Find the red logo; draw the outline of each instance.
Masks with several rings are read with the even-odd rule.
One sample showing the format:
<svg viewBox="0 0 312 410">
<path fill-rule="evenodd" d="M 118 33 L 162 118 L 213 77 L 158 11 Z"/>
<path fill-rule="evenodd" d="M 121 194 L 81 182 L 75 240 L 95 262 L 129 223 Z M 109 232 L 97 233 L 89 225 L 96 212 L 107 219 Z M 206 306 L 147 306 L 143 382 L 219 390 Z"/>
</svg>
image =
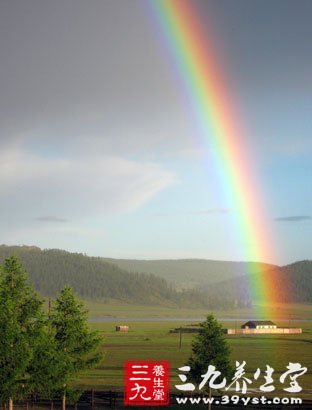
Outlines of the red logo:
<svg viewBox="0 0 312 410">
<path fill-rule="evenodd" d="M 140 361 L 127 361 L 125 364 L 125 392 L 124 403 L 125 405 L 148 406 L 164 406 L 169 404 L 169 380 L 170 366 L 168 361 L 150 361 L 142 360 Z"/>
</svg>

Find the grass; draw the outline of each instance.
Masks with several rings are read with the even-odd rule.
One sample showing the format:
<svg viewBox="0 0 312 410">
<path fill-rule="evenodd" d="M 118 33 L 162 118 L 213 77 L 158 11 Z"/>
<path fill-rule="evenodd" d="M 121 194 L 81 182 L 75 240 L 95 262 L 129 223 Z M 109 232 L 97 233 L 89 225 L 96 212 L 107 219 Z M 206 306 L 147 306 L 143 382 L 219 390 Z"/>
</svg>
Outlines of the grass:
<svg viewBox="0 0 312 410">
<path fill-rule="evenodd" d="M 176 317 L 180 318 L 193 317 L 204 317 L 207 313 L 207 309 L 187 309 L 167 306 L 155 305 L 136 305 L 114 300 L 110 300 L 106 303 L 93 301 L 86 301 L 85 305 L 89 312 L 89 317 L 92 318 L 107 317 L 116 318 L 120 317 L 131 318 L 154 317 L 157 318 Z"/>
<path fill-rule="evenodd" d="M 126 360 L 137 359 L 156 359 L 169 360 L 171 364 L 171 385 L 180 383 L 177 374 L 177 369 L 185 363 L 191 352 L 191 345 L 194 334 L 182 334 L 182 345 L 179 349 L 179 333 L 170 334 L 169 330 L 173 328 L 187 325 L 185 321 L 168 322 L 164 321 L 155 322 L 133 321 L 129 319 L 122 323 L 91 323 L 92 328 L 98 330 L 103 338 L 102 351 L 105 357 L 100 367 L 84 373 L 78 383 L 80 387 L 104 390 L 123 390 L 123 365 Z M 232 361 L 246 361 L 247 376 L 251 379 L 258 366 L 261 370 L 261 376 L 257 382 L 257 386 L 264 383 L 263 375 L 267 364 L 275 369 L 273 376 L 276 389 L 273 393 L 287 395 L 282 389 L 284 386 L 279 383 L 279 377 L 285 371 L 289 362 L 298 362 L 308 368 L 308 373 L 297 380 L 304 390 L 298 396 L 304 398 L 312 398 L 311 390 L 312 382 L 312 323 L 304 322 L 294 325 L 303 328 L 304 333 L 297 335 L 242 335 L 226 336 L 232 350 Z M 129 325 L 129 333 L 115 332 L 115 324 L 124 324 Z M 233 327 L 233 322 L 223 322 L 224 327 Z M 304 307 L 304 312 L 309 311 L 309 307 Z M 129 314 L 135 312 L 136 307 Z M 151 314 L 152 308 L 147 313 Z"/>
<path fill-rule="evenodd" d="M 207 309 L 194 309 L 188 308 L 157 305 L 137 305 L 115 300 L 108 300 L 106 303 L 98 301 L 85 301 L 85 305 L 89 313 L 89 318 L 96 318 L 107 317 L 116 318 L 120 317 L 127 318 L 140 318 L 145 317 L 152 318 L 203 318 L 207 316 Z M 278 303 L 269 305 L 268 310 L 270 313 L 270 320 L 307 319 L 312 319 L 312 304 L 287 304 Z M 216 317 L 223 318 L 229 318 L 234 319 L 238 318 L 255 319 L 260 318 L 260 314 L 262 306 L 254 306 L 253 308 L 218 310 L 213 311 Z"/>
</svg>

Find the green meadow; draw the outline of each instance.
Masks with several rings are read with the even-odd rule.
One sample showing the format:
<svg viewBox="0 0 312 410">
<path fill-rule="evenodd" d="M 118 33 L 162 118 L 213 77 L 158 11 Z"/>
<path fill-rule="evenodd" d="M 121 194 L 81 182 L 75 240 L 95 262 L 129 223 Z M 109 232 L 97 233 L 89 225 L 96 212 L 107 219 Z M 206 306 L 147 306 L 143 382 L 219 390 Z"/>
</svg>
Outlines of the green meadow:
<svg viewBox="0 0 312 410">
<path fill-rule="evenodd" d="M 84 301 L 85 306 L 89 313 L 89 318 L 101 318 L 105 317 L 118 318 L 164 318 L 204 318 L 212 311 L 202 308 L 186 308 L 173 306 L 155 305 L 145 305 L 122 302 L 111 299 L 104 303 L 99 301 Z M 282 320 L 289 320 L 312 319 L 312 304 L 302 304 L 296 303 L 290 304 L 277 303 L 270 305 L 267 309 L 270 313 L 270 317 L 263 318 L 260 312 L 263 311 L 263 306 L 257 305 L 251 308 L 240 308 L 224 310 L 219 309 L 212 312 L 217 318 L 224 318 L 235 319 L 246 318 L 246 320 L 253 319 Z"/>
<path fill-rule="evenodd" d="M 178 393 L 173 384 L 180 384 L 178 377 L 178 368 L 185 364 L 191 352 L 191 345 L 194 334 L 182 333 L 181 338 L 179 333 L 170 333 L 171 329 L 198 323 L 198 321 L 187 321 L 186 318 L 196 318 L 205 317 L 208 313 L 201 310 L 181 310 L 164 308 L 123 305 L 115 303 L 102 304 L 94 302 L 87 305 L 90 310 L 90 317 L 98 319 L 102 316 L 110 316 L 110 322 L 91 322 L 90 326 L 101 334 L 103 341 L 101 349 L 104 356 L 102 364 L 97 368 L 84 373 L 77 384 L 84 388 L 123 391 L 123 366 L 125 361 L 133 359 L 169 360 L 171 364 L 171 380 L 172 390 Z M 282 385 L 279 381 L 280 376 L 286 369 L 289 362 L 298 362 L 309 369 L 305 375 L 298 378 L 299 384 L 303 387 L 303 391 L 297 395 L 303 398 L 312 398 L 312 322 L 304 321 L 312 317 L 312 305 L 281 305 L 276 307 L 277 316 L 271 318 L 281 327 L 299 327 L 303 328 L 303 333 L 298 335 L 239 335 L 226 336 L 232 351 L 232 363 L 246 361 L 246 376 L 252 379 L 257 368 L 261 368 L 261 374 L 257 382 L 253 381 L 250 388 L 259 386 L 265 382 L 263 377 L 267 364 L 274 368 L 273 378 L 276 389 L 272 394 L 288 395 L 282 389 L 289 386 L 289 382 Z M 252 313 L 245 311 L 217 312 L 218 317 L 228 317 L 232 321 L 221 321 L 224 328 L 242 325 L 243 321 L 238 319 Z M 115 332 L 115 325 L 129 325 L 129 333 Z M 287 318 L 291 320 L 301 318 L 303 322 L 278 322 L 282 318 Z M 131 321 L 131 318 L 141 318 L 140 321 Z M 174 321 L 168 321 L 168 318 L 178 318 Z M 123 317 L 123 322 L 117 319 Z"/>
</svg>

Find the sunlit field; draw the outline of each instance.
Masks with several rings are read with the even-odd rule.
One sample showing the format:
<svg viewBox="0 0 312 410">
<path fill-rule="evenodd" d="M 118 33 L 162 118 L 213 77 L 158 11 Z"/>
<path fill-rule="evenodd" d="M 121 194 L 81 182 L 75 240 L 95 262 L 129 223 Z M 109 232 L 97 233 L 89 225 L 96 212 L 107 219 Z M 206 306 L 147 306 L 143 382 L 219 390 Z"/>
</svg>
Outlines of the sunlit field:
<svg viewBox="0 0 312 410">
<path fill-rule="evenodd" d="M 148 318 L 152 317 L 159 318 L 205 318 L 209 312 L 205 309 L 177 308 L 176 306 L 140 305 L 131 304 L 114 300 L 111 300 L 106 303 L 94 301 L 85 301 L 85 305 L 89 313 L 89 318 L 101 318 L 105 317 L 118 318 L 122 317 L 127 318 Z M 244 319 L 252 319 L 285 320 L 312 319 L 312 304 L 289 304 L 277 303 L 269 306 L 268 310 L 271 314 L 270 318 L 263 318 L 260 313 L 262 306 L 255 305 L 251 308 L 222 310 L 215 310 L 213 312 L 217 318 Z"/>
<path fill-rule="evenodd" d="M 99 310 L 105 307 L 110 308 L 111 322 L 91 322 L 89 326 L 99 331 L 103 338 L 102 350 L 104 359 L 100 367 L 84 373 L 77 384 L 82 387 L 103 390 L 123 391 L 123 366 L 125 361 L 131 359 L 154 359 L 169 360 L 171 364 L 171 390 L 177 392 L 173 384 L 178 384 L 177 369 L 186 362 L 191 353 L 191 345 L 194 334 L 180 333 L 170 333 L 171 329 L 182 326 L 186 327 L 191 324 L 197 324 L 199 321 L 190 321 L 184 320 L 168 321 L 169 317 L 197 318 L 205 315 L 209 312 L 200 311 L 164 309 L 158 310 L 154 307 L 147 307 L 144 311 L 137 306 L 128 307 L 126 312 L 125 306 L 112 304 L 102 305 L 95 303 L 87 305 L 91 310 L 90 317 L 108 316 L 108 309 Z M 302 321 L 289 323 L 271 318 L 279 326 L 301 327 L 304 333 L 297 335 L 242 335 L 226 336 L 232 351 L 231 355 L 233 363 L 246 361 L 246 376 L 254 382 L 250 386 L 250 390 L 264 383 L 264 373 L 267 364 L 274 368 L 273 375 L 275 390 L 272 394 L 286 396 L 282 389 L 289 386 L 289 382 L 282 385 L 279 381 L 280 376 L 286 369 L 289 362 L 298 362 L 309 369 L 305 375 L 298 378 L 299 384 L 303 387 L 303 391 L 298 394 L 300 398 L 312 398 L 312 322 L 307 321 L 311 314 L 311 305 L 292 305 L 284 306 L 280 305 L 275 308 L 284 317 L 291 312 L 290 320 L 297 320 L 301 317 Z M 248 316 L 248 311 L 233 311 L 231 312 L 218 312 L 218 316 L 227 317 L 232 320 L 221 322 L 225 328 L 239 326 L 243 323 L 241 317 L 255 318 Z M 115 325 L 129 325 L 129 333 L 116 332 Z M 253 376 L 258 367 L 262 371 L 257 383 L 253 380 Z M 131 316 L 141 318 L 141 321 L 131 321 Z M 233 321 L 235 312 L 237 319 Z M 146 321 L 142 321 L 143 317 L 147 317 Z M 156 317 L 159 321 L 151 321 Z M 123 317 L 123 322 L 117 319 Z M 256 394 L 253 390 L 252 395 Z"/>
</svg>

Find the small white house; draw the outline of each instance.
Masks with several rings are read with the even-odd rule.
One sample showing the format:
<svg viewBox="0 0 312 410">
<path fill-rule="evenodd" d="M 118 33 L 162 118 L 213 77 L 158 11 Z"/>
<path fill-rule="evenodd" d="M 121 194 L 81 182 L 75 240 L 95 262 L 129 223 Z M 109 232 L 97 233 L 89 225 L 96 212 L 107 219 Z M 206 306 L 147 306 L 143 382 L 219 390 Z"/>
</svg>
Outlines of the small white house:
<svg viewBox="0 0 312 410">
<path fill-rule="evenodd" d="M 278 326 L 271 321 L 267 321 L 253 320 L 254 321 L 249 321 L 242 325 L 241 328 L 244 329 L 276 329 L 277 327 Z"/>
<path fill-rule="evenodd" d="M 237 334 L 242 335 L 253 334 L 251 335 L 260 334 L 258 335 L 265 334 L 302 334 L 302 328 L 285 328 L 279 327 L 271 321 L 259 320 L 251 320 L 242 325 L 241 328 L 230 329 L 226 329 L 225 332 L 230 335 L 235 335 Z"/>
</svg>

